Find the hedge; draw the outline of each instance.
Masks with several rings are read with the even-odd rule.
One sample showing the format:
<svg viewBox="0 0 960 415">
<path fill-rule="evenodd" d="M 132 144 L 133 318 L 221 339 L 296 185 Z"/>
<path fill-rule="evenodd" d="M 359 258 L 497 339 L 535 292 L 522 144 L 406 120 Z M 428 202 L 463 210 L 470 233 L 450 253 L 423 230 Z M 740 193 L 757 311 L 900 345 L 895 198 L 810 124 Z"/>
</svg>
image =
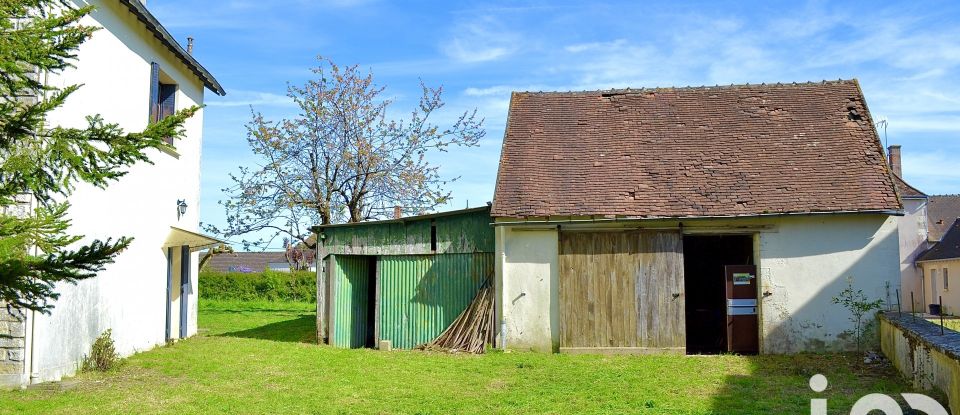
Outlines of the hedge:
<svg viewBox="0 0 960 415">
<path fill-rule="evenodd" d="M 244 300 L 291 301 L 316 302 L 316 273 L 307 271 L 288 272 L 268 271 L 257 273 L 246 273 L 206 271 L 200 271 L 198 281 L 201 298 L 224 300 Z"/>
</svg>

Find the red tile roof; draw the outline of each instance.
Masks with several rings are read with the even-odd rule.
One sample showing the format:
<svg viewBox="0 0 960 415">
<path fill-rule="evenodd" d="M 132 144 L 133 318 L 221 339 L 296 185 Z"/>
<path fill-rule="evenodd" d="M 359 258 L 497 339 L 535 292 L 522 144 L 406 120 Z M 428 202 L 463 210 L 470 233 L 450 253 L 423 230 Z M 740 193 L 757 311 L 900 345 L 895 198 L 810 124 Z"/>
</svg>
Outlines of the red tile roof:
<svg viewBox="0 0 960 415">
<path fill-rule="evenodd" d="M 765 214 L 854 211 L 897 211 L 903 209 L 859 85 L 855 80 L 783 85 L 751 85 L 582 92 L 514 93 L 511 101 L 492 210 L 492 217 L 527 217 L 595 215 L 629 217 L 747 216 Z"/>
<path fill-rule="evenodd" d="M 285 252 L 236 252 L 216 254 L 205 264 L 204 271 L 229 272 L 263 272 L 271 263 L 286 264 L 288 263 Z M 314 262 L 314 251 L 310 250 L 304 250 L 305 263 L 310 264 Z M 203 253 L 200 258 L 208 254 Z"/>
<path fill-rule="evenodd" d="M 894 182 L 897 189 L 901 196 L 901 197 L 914 198 L 925 198 L 928 196 L 926 194 L 905 182 L 902 178 L 898 176 L 894 172 L 893 176 Z"/>
<path fill-rule="evenodd" d="M 939 241 L 960 216 L 960 195 L 933 195 L 928 198 L 927 209 L 928 231 L 928 241 Z"/>
</svg>

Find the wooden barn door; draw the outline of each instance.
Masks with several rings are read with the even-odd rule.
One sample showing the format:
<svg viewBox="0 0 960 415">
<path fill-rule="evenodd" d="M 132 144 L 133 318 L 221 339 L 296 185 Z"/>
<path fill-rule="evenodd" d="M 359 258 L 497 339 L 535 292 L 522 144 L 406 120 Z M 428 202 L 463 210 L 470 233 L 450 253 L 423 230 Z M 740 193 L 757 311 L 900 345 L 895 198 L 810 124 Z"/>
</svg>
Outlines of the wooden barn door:
<svg viewBox="0 0 960 415">
<path fill-rule="evenodd" d="M 561 232 L 559 289 L 561 352 L 624 352 L 628 353 L 665 352 L 683 353 L 686 349 L 682 238 L 680 232 L 626 231 L 622 232 Z"/>
</svg>

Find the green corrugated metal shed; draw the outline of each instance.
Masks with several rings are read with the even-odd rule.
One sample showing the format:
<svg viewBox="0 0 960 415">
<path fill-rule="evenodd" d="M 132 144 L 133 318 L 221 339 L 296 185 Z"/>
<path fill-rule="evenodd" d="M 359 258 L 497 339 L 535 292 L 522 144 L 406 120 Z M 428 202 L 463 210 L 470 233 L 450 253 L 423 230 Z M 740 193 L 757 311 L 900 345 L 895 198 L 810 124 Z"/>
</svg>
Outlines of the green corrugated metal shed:
<svg viewBox="0 0 960 415">
<path fill-rule="evenodd" d="M 334 314 L 336 318 L 332 327 L 334 334 L 331 338 L 335 346 L 350 348 L 364 347 L 367 343 L 368 329 L 374 320 L 369 312 L 370 308 L 366 302 L 362 300 L 369 291 L 373 282 L 369 274 L 369 258 L 362 256 L 342 256 L 336 258 L 335 267 L 332 271 L 335 276 L 335 290 L 337 297 L 334 303 Z"/>
<path fill-rule="evenodd" d="M 464 310 L 485 282 L 494 280 L 494 232 L 490 224 L 489 207 L 472 209 L 384 221 L 315 227 L 329 273 L 318 275 L 328 294 L 326 307 L 330 343 L 339 347 L 358 347 L 371 346 L 382 340 L 390 340 L 395 348 L 409 349 L 434 339 Z M 372 317 L 369 310 L 375 310 Z"/>
</svg>

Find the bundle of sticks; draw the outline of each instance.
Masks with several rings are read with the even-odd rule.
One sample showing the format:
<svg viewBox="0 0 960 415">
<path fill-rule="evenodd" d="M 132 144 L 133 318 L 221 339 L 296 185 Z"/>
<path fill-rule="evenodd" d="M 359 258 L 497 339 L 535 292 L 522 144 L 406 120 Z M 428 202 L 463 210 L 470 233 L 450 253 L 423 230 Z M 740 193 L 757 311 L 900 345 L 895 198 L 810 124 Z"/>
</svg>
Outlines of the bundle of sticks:
<svg viewBox="0 0 960 415">
<path fill-rule="evenodd" d="M 420 350 L 436 350 L 452 352 L 463 352 L 477 354 L 484 353 L 486 343 L 490 337 L 493 321 L 494 293 L 489 283 L 485 283 L 468 307 L 455 319 L 447 329 L 431 342 L 416 347 Z"/>
</svg>

